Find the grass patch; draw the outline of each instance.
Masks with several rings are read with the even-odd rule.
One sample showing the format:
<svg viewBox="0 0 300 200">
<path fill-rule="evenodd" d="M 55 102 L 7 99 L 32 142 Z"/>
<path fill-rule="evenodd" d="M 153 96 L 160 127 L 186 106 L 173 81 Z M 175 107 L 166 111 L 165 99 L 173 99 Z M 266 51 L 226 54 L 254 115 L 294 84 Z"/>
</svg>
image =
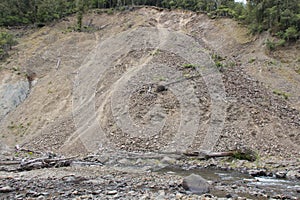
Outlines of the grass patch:
<svg viewBox="0 0 300 200">
<path fill-rule="evenodd" d="M 184 63 L 183 68 L 191 69 L 195 69 L 198 67 L 196 65 L 192 64 L 185 64 Z"/>
<path fill-rule="evenodd" d="M 254 62 L 255 62 L 256 59 L 255 58 L 251 58 L 248 62 L 250 64 Z"/>
<path fill-rule="evenodd" d="M 282 91 L 276 90 L 275 91 L 274 89 L 273 94 L 279 95 L 277 96 L 282 96 L 283 98 L 287 100 L 290 96 L 291 95 Z"/>
<path fill-rule="evenodd" d="M 154 50 L 154 51 L 150 53 L 150 55 L 155 56 L 159 54 L 161 52 L 159 51 L 161 50 L 158 49 Z"/>
</svg>

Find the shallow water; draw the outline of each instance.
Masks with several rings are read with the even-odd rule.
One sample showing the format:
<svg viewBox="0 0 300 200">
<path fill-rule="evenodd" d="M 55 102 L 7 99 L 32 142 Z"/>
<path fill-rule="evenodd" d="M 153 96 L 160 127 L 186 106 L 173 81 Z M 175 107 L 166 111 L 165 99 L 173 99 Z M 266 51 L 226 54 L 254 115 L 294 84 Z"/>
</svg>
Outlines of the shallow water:
<svg viewBox="0 0 300 200">
<path fill-rule="evenodd" d="M 181 168 L 171 167 L 165 167 L 157 172 L 165 173 L 174 174 L 182 176 L 187 176 L 193 173 L 201 176 L 209 181 L 215 185 L 217 189 L 212 189 L 211 193 L 216 196 L 220 197 L 224 197 L 229 194 L 234 195 L 242 196 L 254 199 L 258 198 L 263 199 L 258 197 L 257 194 L 262 194 L 266 197 L 278 196 L 293 197 L 300 199 L 300 193 L 296 192 L 300 190 L 300 180 L 295 180 L 279 179 L 272 177 L 255 177 L 232 170 L 228 170 L 228 171 L 210 168 L 198 169 L 186 170 Z"/>
</svg>

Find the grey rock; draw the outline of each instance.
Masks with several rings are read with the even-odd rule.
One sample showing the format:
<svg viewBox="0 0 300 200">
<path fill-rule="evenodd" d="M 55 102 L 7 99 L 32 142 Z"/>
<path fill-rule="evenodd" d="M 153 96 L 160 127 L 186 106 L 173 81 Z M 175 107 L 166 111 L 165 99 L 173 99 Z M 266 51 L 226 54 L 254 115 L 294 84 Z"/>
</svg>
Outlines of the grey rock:
<svg viewBox="0 0 300 200">
<path fill-rule="evenodd" d="M 124 165 L 131 165 L 131 161 L 125 158 L 124 158 L 120 160 L 119 159 L 118 163 Z"/>
<path fill-rule="evenodd" d="M 16 190 L 9 186 L 5 186 L 0 188 L 0 193 L 8 193 L 13 191 Z"/>
<path fill-rule="evenodd" d="M 26 99 L 29 93 L 30 85 L 28 81 L 23 79 L 21 79 L 12 74 L 13 75 L 8 75 L 11 77 L 5 78 L 8 80 L 3 80 L 2 83 L 0 81 L 0 121 L 10 112 L 14 109 Z"/>
<path fill-rule="evenodd" d="M 42 200 L 47 199 L 42 195 L 41 195 L 37 197 L 37 200 Z"/>
<path fill-rule="evenodd" d="M 254 176 L 252 177 L 262 176 L 266 176 L 266 171 L 262 169 L 260 170 L 250 170 L 248 171 L 249 175 Z"/>
<path fill-rule="evenodd" d="M 184 189 L 190 191 L 195 194 L 201 194 L 208 193 L 210 190 L 210 186 L 206 180 L 199 175 L 193 174 L 191 174 L 183 179 L 182 185 Z"/>
<path fill-rule="evenodd" d="M 176 160 L 167 156 L 165 156 L 161 161 L 161 163 L 166 164 L 173 164 L 177 161 Z"/>
<path fill-rule="evenodd" d="M 289 171 L 287 172 L 286 177 L 290 179 L 300 179 L 300 172 L 291 170 L 292 171 Z"/>
<path fill-rule="evenodd" d="M 285 171 L 280 171 L 275 173 L 276 178 L 285 178 L 287 174 L 287 172 Z"/>
</svg>

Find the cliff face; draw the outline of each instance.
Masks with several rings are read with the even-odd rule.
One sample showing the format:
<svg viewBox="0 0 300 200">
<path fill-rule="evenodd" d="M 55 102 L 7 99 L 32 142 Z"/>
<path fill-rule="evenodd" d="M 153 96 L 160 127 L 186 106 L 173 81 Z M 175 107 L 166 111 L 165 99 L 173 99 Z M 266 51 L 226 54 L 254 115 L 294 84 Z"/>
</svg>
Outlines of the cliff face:
<svg viewBox="0 0 300 200">
<path fill-rule="evenodd" d="M 36 150 L 61 152 L 67 154 L 87 153 L 109 148 L 130 151 L 140 150 L 144 151 L 199 150 L 221 151 L 244 147 L 250 148 L 266 156 L 276 156 L 288 158 L 299 157 L 300 140 L 299 89 L 300 84 L 299 65 L 299 44 L 270 54 L 263 44 L 268 35 L 253 37 L 249 35 L 247 29 L 230 19 L 221 19 L 211 20 L 207 16 L 185 11 L 161 11 L 151 8 L 141 8 L 134 11 L 118 13 L 112 15 L 92 13 L 85 16 L 85 22 L 94 22 L 84 33 L 72 32 L 70 27 L 75 24 L 75 19 L 71 17 L 54 25 L 42 28 L 22 38 L 8 61 L 2 63 L 0 93 L 0 116 L 1 142 L 11 147 L 17 144 Z M 25 77 L 28 71 L 34 74 L 32 88 Z M 157 91 L 160 85 L 166 86 L 164 91 Z"/>
</svg>

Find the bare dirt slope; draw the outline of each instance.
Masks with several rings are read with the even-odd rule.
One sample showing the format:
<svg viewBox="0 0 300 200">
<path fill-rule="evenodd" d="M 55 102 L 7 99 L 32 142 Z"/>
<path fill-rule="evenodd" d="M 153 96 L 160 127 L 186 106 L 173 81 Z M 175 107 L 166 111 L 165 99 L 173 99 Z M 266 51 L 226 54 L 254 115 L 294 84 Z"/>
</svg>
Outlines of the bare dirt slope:
<svg viewBox="0 0 300 200">
<path fill-rule="evenodd" d="M 66 154 L 77 154 L 109 149 L 120 149 L 128 151 L 175 151 L 194 150 L 223 151 L 247 146 L 263 156 L 271 156 L 295 159 L 299 158 L 300 150 L 300 74 L 296 72 L 299 65 L 299 44 L 273 55 L 268 54 L 263 42 L 267 36 L 255 37 L 249 36 L 246 29 L 231 19 L 223 19 L 211 20 L 205 15 L 184 11 L 170 11 L 151 8 L 142 8 L 132 11 L 117 13 L 113 15 L 92 13 L 86 15 L 84 20 L 88 22 L 93 18 L 91 32 L 70 32 L 68 28 L 75 24 L 73 16 L 54 25 L 45 27 L 23 37 L 10 59 L 3 63 L 1 73 L 20 73 L 19 77 L 32 72 L 34 76 L 29 95 L 20 105 L 0 121 L 1 143 L 11 147 L 18 144 L 30 149 L 59 152 Z"/>
</svg>

